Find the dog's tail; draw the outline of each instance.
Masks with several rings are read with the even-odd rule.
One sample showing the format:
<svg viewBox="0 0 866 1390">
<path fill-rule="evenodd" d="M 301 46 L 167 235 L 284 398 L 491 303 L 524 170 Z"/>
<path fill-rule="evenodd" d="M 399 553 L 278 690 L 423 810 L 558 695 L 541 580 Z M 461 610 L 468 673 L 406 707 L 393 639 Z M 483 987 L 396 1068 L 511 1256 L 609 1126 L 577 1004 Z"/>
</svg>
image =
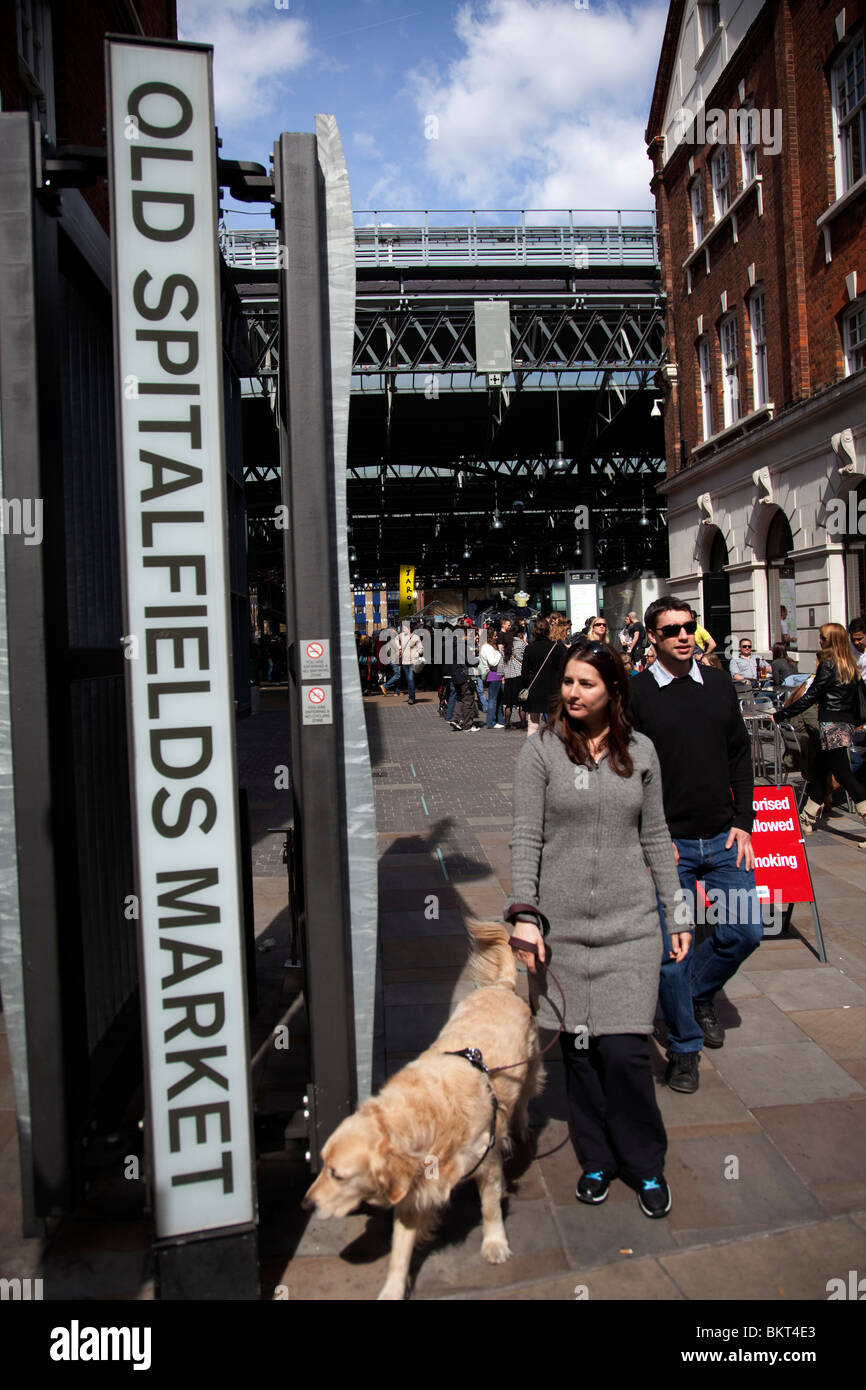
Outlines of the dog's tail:
<svg viewBox="0 0 866 1390">
<path fill-rule="evenodd" d="M 472 973 L 479 986 L 503 986 L 514 990 L 517 976 L 516 960 L 509 944 L 509 931 L 503 924 L 470 920 L 468 926 L 474 948 L 470 963 Z"/>
</svg>

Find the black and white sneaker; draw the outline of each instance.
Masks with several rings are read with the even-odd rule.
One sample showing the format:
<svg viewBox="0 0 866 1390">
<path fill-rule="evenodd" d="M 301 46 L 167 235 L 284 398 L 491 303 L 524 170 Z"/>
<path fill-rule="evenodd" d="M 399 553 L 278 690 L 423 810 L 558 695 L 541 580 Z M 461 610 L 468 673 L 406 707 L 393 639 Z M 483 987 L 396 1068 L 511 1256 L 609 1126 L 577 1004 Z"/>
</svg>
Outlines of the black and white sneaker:
<svg viewBox="0 0 866 1390">
<path fill-rule="evenodd" d="M 646 1216 L 650 1218 L 662 1218 L 667 1215 L 671 1207 L 671 1195 L 669 1187 L 664 1177 L 660 1175 L 658 1177 L 642 1180 L 637 1192 L 639 1205 Z"/>
<path fill-rule="evenodd" d="M 576 1189 L 576 1196 L 579 1201 L 588 1204 L 599 1204 L 605 1201 L 609 1193 L 611 1181 L 614 1175 L 603 1170 L 584 1171 L 578 1182 Z"/>
</svg>

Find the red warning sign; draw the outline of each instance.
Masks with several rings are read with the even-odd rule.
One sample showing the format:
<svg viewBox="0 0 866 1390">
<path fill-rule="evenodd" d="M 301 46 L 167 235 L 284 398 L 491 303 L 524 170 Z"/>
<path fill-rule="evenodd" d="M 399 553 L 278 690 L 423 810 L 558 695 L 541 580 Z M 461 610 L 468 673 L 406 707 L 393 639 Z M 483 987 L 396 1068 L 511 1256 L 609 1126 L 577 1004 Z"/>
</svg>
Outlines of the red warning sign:
<svg viewBox="0 0 866 1390">
<path fill-rule="evenodd" d="M 306 647 L 306 655 L 312 660 L 320 660 L 324 654 L 324 649 L 321 643 L 315 642 L 309 642 Z"/>
<path fill-rule="evenodd" d="M 755 856 L 755 878 L 759 899 L 784 903 L 812 902 L 814 898 L 793 788 L 789 785 L 753 787 L 754 821 L 752 831 L 752 846 Z"/>
<path fill-rule="evenodd" d="M 308 697 L 311 703 L 318 705 L 324 702 L 326 695 L 325 691 L 321 687 L 313 686 L 308 690 Z"/>
</svg>

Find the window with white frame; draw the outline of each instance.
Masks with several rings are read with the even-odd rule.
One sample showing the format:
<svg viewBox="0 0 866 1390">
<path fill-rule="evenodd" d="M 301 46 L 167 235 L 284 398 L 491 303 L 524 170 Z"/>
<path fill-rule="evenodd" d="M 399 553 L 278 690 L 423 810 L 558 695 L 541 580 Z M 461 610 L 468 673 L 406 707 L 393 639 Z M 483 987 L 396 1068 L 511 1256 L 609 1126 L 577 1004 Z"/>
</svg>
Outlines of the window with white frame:
<svg viewBox="0 0 866 1390">
<path fill-rule="evenodd" d="M 837 194 L 841 196 L 866 173 L 866 58 L 864 54 L 864 37 L 862 33 L 843 52 L 832 68 L 832 98 L 835 116 L 834 123 L 834 136 Z"/>
<path fill-rule="evenodd" d="M 718 148 L 713 156 L 711 164 L 714 210 L 714 215 L 716 222 L 726 213 L 730 204 L 730 165 L 727 145 L 723 145 Z"/>
<path fill-rule="evenodd" d="M 757 145 L 748 142 L 741 146 L 743 185 L 745 189 L 757 176 Z"/>
<path fill-rule="evenodd" d="M 866 298 L 856 301 L 843 316 L 842 327 L 846 369 L 846 375 L 850 375 L 866 366 Z"/>
<path fill-rule="evenodd" d="M 735 314 L 731 314 L 721 321 L 720 334 L 723 382 L 724 423 L 726 427 L 735 423 L 740 419 L 739 355 L 738 326 Z"/>
<path fill-rule="evenodd" d="M 768 403 L 769 398 L 764 290 L 756 290 L 750 297 L 748 302 L 752 357 L 753 389 L 753 408 L 757 410 Z"/>
<path fill-rule="evenodd" d="M 690 198 L 693 239 L 694 246 L 699 245 L 704 236 L 704 219 L 702 189 L 700 177 L 696 177 L 690 185 Z"/>
<path fill-rule="evenodd" d="M 697 345 L 702 415 L 702 421 L 703 439 L 708 439 L 713 432 L 713 406 L 710 349 L 709 339 L 705 336 L 700 338 Z"/>
<path fill-rule="evenodd" d="M 720 23 L 720 5 L 717 0 L 705 4 L 703 0 L 699 0 L 698 8 L 701 42 L 701 46 L 705 47 L 716 31 Z"/>
</svg>

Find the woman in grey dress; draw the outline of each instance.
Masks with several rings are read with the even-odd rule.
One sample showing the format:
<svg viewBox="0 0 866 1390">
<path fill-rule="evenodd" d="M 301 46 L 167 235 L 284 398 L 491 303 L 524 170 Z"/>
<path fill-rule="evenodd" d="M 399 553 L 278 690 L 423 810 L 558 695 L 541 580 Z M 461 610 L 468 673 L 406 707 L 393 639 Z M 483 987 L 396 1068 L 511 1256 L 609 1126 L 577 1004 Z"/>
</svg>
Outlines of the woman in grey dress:
<svg viewBox="0 0 866 1390">
<path fill-rule="evenodd" d="M 536 945 L 540 961 L 545 961 L 544 928 L 549 926 L 548 947 L 567 1002 L 567 1027 L 560 1040 L 565 1065 L 572 1138 L 583 1171 L 575 1195 L 591 1205 L 605 1201 L 612 1178 L 618 1175 L 634 1187 L 645 1215 L 662 1218 L 670 1208 L 670 1194 L 663 1172 L 667 1137 L 655 1097 L 649 1047 L 657 996 L 662 944 L 656 889 L 667 916 L 682 928 L 672 938 L 674 958 L 683 959 L 691 945 L 692 915 L 680 889 L 673 847 L 664 817 L 659 763 L 650 739 L 632 730 L 629 719 L 630 684 L 619 656 L 607 644 L 582 642 L 567 653 L 558 701 L 540 737 L 525 740 L 513 777 L 512 903 L 522 905 L 513 934 Z M 559 996 L 531 954 L 517 954 L 531 972 L 530 991 L 542 1027 L 560 1026 L 552 1001 Z"/>
</svg>

